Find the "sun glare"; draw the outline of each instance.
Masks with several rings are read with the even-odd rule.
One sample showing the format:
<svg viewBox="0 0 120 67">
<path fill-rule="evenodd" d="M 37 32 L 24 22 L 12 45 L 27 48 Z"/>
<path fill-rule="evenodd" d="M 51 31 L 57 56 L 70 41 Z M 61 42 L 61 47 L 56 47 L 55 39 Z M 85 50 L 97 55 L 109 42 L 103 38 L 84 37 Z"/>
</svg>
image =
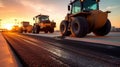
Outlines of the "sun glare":
<svg viewBox="0 0 120 67">
<path fill-rule="evenodd" d="M 13 26 L 12 24 L 6 24 L 5 27 L 7 30 L 11 30 Z"/>
</svg>

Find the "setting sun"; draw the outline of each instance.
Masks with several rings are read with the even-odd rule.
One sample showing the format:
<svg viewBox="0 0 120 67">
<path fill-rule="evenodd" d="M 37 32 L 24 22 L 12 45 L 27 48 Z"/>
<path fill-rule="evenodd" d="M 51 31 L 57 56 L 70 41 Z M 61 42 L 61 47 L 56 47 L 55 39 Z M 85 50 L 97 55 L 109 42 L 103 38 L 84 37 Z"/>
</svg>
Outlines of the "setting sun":
<svg viewBox="0 0 120 67">
<path fill-rule="evenodd" d="M 4 27 L 5 29 L 10 30 L 12 29 L 13 25 L 11 24 L 6 24 Z"/>
</svg>

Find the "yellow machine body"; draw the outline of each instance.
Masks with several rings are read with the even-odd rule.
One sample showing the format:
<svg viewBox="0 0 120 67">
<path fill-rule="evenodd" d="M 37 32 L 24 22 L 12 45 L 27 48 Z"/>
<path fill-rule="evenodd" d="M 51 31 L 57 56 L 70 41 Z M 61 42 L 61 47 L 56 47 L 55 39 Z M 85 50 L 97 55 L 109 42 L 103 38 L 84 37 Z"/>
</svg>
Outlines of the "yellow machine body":
<svg viewBox="0 0 120 67">
<path fill-rule="evenodd" d="M 91 14 L 87 16 L 88 26 L 89 24 L 89 29 L 92 29 L 93 31 L 99 29 L 104 26 L 107 20 L 108 14 L 108 13 L 98 10 L 93 10 L 95 11 L 91 11 Z"/>
</svg>

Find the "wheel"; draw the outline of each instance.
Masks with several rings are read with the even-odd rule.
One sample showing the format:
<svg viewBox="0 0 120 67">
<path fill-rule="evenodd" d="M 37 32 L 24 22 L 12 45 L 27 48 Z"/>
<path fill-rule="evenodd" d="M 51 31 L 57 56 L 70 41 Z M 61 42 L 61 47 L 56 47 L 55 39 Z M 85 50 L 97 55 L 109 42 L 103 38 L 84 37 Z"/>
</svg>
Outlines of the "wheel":
<svg viewBox="0 0 120 67">
<path fill-rule="evenodd" d="M 35 30 L 33 29 L 32 33 L 35 34 Z"/>
<path fill-rule="evenodd" d="M 23 30 L 20 30 L 20 33 L 23 33 Z"/>
<path fill-rule="evenodd" d="M 24 30 L 24 33 L 27 33 L 27 30 Z"/>
<path fill-rule="evenodd" d="M 110 19 L 108 19 L 103 27 L 95 31 L 92 32 L 97 36 L 104 36 L 108 34 L 110 32 L 111 28 L 111 22 L 108 20 Z"/>
<path fill-rule="evenodd" d="M 33 26 L 32 33 L 35 34 L 37 32 L 35 30 L 35 26 Z"/>
<path fill-rule="evenodd" d="M 88 25 L 87 20 L 83 17 L 75 17 L 72 19 L 71 26 L 71 30 L 72 36 L 79 37 L 85 37 L 88 31 Z"/>
<path fill-rule="evenodd" d="M 43 31 L 46 33 L 48 33 L 48 30 Z"/>
<path fill-rule="evenodd" d="M 64 20 L 63 20 L 60 25 L 60 31 L 63 37 L 64 36 L 68 36 L 72 33 L 69 31 L 68 30 L 68 23 L 70 22 L 68 22 Z"/>
<path fill-rule="evenodd" d="M 19 30 L 20 33 L 23 33 L 23 29 L 21 27 Z"/>
<path fill-rule="evenodd" d="M 50 28 L 49 32 L 52 33 L 54 32 L 54 28 Z"/>
<path fill-rule="evenodd" d="M 38 24 L 36 27 L 36 34 L 39 34 L 40 30 L 40 26 Z"/>
</svg>

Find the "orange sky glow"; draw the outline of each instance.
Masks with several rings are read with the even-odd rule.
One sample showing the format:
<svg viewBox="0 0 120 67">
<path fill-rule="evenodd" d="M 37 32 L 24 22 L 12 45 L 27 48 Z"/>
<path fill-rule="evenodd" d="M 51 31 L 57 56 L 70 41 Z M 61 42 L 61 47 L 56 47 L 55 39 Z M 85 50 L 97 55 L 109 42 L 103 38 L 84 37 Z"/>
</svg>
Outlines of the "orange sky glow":
<svg viewBox="0 0 120 67">
<path fill-rule="evenodd" d="M 57 25 L 56 30 L 59 30 L 59 25 L 62 20 L 63 20 L 67 13 L 67 6 L 70 0 L 0 0 L 0 20 L 1 18 L 0 24 L 0 28 L 4 28 L 15 25 L 19 25 L 20 27 L 20 22 L 23 21 L 29 21 L 32 26 L 34 22 L 33 19 L 33 17 L 39 14 L 43 14 L 51 16 L 50 17 L 51 22 L 53 20 L 55 21 Z M 101 7 L 100 8 L 104 10 L 108 10 L 108 9 L 112 11 L 111 15 L 110 13 L 109 16 L 110 21 L 111 19 L 112 26 L 119 27 L 120 27 L 120 13 L 119 15 L 120 9 L 119 10 L 120 6 L 119 5 L 111 6 L 109 5 L 113 3 L 112 2 L 112 0 L 108 0 L 111 1 L 111 2 L 107 2 L 107 3 L 108 4 L 104 5 L 105 4 L 104 1 L 101 0 L 103 6 Z M 105 5 L 107 7 L 104 7 Z"/>
</svg>

